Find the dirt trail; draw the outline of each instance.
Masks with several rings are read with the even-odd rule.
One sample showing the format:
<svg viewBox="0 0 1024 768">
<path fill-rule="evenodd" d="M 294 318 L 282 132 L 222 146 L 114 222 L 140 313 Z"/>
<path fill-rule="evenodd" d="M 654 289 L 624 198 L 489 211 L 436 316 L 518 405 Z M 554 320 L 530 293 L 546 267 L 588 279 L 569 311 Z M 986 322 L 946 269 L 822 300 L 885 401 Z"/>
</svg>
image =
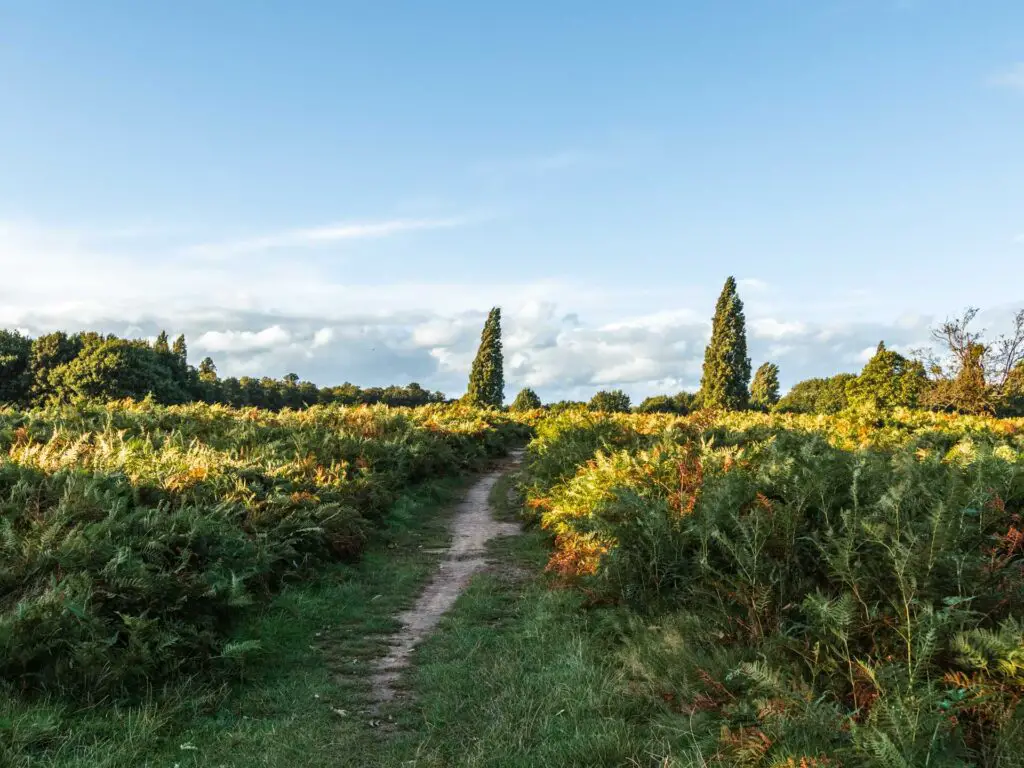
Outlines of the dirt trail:
<svg viewBox="0 0 1024 768">
<path fill-rule="evenodd" d="M 378 705 L 396 699 L 395 683 L 408 664 L 412 650 L 427 636 L 466 588 L 472 576 L 485 567 L 486 544 L 492 538 L 517 534 L 520 530 L 519 524 L 495 521 L 489 502 L 489 495 L 496 481 L 520 463 L 522 452 L 513 452 L 510 459 L 475 482 L 461 502 L 452 524 L 453 539 L 437 572 L 413 607 L 399 616 L 403 627 L 388 640 L 392 651 L 376 662 L 372 682 L 373 702 Z"/>
</svg>

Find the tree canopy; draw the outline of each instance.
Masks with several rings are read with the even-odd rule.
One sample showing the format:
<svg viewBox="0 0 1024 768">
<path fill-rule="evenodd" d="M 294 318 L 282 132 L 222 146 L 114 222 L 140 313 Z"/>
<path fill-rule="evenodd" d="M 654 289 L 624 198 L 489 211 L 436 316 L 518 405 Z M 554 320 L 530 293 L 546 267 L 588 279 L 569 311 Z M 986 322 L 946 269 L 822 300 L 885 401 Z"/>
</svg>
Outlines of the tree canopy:
<svg viewBox="0 0 1024 768">
<path fill-rule="evenodd" d="M 779 400 L 779 369 L 777 365 L 770 362 L 765 362 L 757 370 L 752 381 L 750 392 L 750 404 L 753 408 L 767 411 L 776 405 Z"/>
<path fill-rule="evenodd" d="M 517 395 L 510 407 L 514 411 L 524 411 L 537 409 L 542 407 L 541 400 L 534 390 L 530 388 L 523 388 Z"/>
<path fill-rule="evenodd" d="M 927 386 L 927 381 L 924 366 L 918 361 L 909 359 L 896 352 L 886 348 L 884 342 L 880 342 L 875 353 L 865 366 L 860 375 L 847 384 L 847 396 L 849 405 L 857 407 L 867 405 L 883 409 L 898 407 L 916 408 Z"/>
<path fill-rule="evenodd" d="M 857 377 L 853 374 L 842 373 L 831 377 L 807 379 L 798 383 L 779 401 L 774 410 L 786 413 L 816 413 L 821 414 L 836 413 L 848 407 L 847 385 Z"/>
<path fill-rule="evenodd" d="M 598 391 L 591 399 L 588 404 L 589 409 L 595 411 L 628 413 L 631 409 L 631 402 L 629 396 L 621 390 L 616 389 L 609 391 Z"/>
</svg>

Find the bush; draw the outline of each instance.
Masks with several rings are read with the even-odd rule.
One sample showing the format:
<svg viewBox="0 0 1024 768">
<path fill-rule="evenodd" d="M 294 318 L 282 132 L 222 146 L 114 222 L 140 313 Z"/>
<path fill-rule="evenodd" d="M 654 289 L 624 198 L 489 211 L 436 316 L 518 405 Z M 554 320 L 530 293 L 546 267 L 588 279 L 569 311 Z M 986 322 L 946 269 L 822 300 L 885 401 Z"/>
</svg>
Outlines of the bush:
<svg viewBox="0 0 1024 768">
<path fill-rule="evenodd" d="M 0 410 L 0 584 L 0 677 L 19 680 L 25 693 L 42 692 L 87 700 L 128 695 L 187 673 L 226 671 L 242 649 L 256 649 L 257 643 L 230 644 L 231 630 L 241 613 L 286 581 L 312 574 L 323 563 L 357 557 L 388 508 L 411 484 L 472 468 L 524 436 L 526 428 L 499 414 L 458 407 L 428 406 L 417 410 L 323 407 L 279 414 L 201 405 L 166 407 L 144 404 L 24 412 Z"/>
<path fill-rule="evenodd" d="M 1024 533 L 1024 422 L 897 411 L 884 416 L 802 417 L 733 413 L 717 417 L 565 416 L 541 426 L 527 453 L 527 502 L 555 537 L 550 569 L 585 586 L 593 596 L 632 607 L 644 627 L 632 642 L 653 645 L 649 632 L 665 641 L 658 654 L 630 658 L 631 671 L 649 681 L 649 694 L 672 700 L 703 755 L 716 754 L 723 764 L 777 764 L 807 756 L 852 764 L 959 765 L 994 765 L 1024 747 L 1019 701 L 1024 700 Z M 683 639 L 661 633 L 681 622 L 689 628 Z"/>
</svg>

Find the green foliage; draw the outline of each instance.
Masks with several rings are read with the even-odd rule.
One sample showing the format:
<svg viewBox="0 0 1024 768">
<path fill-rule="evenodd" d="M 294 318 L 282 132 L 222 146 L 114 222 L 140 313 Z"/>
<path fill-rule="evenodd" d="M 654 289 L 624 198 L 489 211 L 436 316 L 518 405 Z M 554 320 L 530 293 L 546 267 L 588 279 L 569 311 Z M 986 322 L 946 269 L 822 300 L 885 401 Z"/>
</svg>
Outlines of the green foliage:
<svg viewBox="0 0 1024 768">
<path fill-rule="evenodd" d="M 87 700 L 128 697 L 188 674 L 227 672 L 254 649 L 253 638 L 231 636 L 237 618 L 283 583 L 310 575 L 323 563 L 359 556 L 370 530 L 410 484 L 476 467 L 523 435 L 524 428 L 499 414 L 458 407 L 432 406 L 413 411 L 372 408 L 312 408 L 301 413 L 272 414 L 199 405 L 172 407 L 137 405 L 0 413 L 0 588 L 0 679 L 18 680 L 24 695 L 36 692 Z"/>
<path fill-rule="evenodd" d="M 631 408 L 631 404 L 629 396 L 621 390 L 615 390 L 607 391 L 603 390 L 597 392 L 590 400 L 587 407 L 592 411 L 597 411 L 613 413 L 628 413 Z"/>
<path fill-rule="evenodd" d="M 637 413 L 675 413 L 675 404 L 670 396 L 664 395 L 658 395 L 645 398 L 636 408 Z"/>
<path fill-rule="evenodd" d="M 695 404 L 696 397 L 693 393 L 681 392 L 673 396 L 659 395 L 646 398 L 635 410 L 639 413 L 669 413 L 681 415 L 685 415 L 695 410 Z"/>
<path fill-rule="evenodd" d="M 166 331 L 161 330 L 153 344 L 153 349 L 156 353 L 164 355 L 170 354 L 169 337 Z"/>
<path fill-rule="evenodd" d="M 217 367 L 211 357 L 206 357 L 201 362 L 198 369 L 199 380 L 208 384 L 218 381 Z"/>
<path fill-rule="evenodd" d="M 167 363 L 167 357 L 143 343 L 117 339 L 112 339 L 87 348 L 72 361 L 52 371 L 48 380 L 60 399 L 66 402 L 98 401 L 103 402 L 128 398 L 139 400 L 151 395 L 158 403 L 172 404 L 188 402 L 190 396 Z"/>
<path fill-rule="evenodd" d="M 28 400 L 31 386 L 30 358 L 32 345 L 31 340 L 16 331 L 0 330 L 0 402 L 24 403 Z"/>
<path fill-rule="evenodd" d="M 214 361 L 207 356 L 197 369 L 188 365 L 185 337 L 179 336 L 170 348 L 163 332 L 152 347 L 144 342 L 87 332 L 70 335 L 60 331 L 29 340 L 15 332 L 0 331 L 0 404 L 45 406 L 54 403 L 130 398 L 140 400 L 149 396 L 162 403 L 202 402 L 227 404 L 236 407 L 254 406 L 272 410 L 305 408 L 318 404 L 382 404 L 397 407 L 410 407 L 445 402 L 443 393 L 424 390 L 416 381 L 404 386 L 361 388 L 348 383 L 335 387 L 318 387 L 290 373 L 280 380 L 269 378 L 219 379 Z"/>
<path fill-rule="evenodd" d="M 183 369 L 187 364 L 187 349 L 186 340 L 184 335 L 179 335 L 174 342 L 171 351 L 174 356 Z"/>
<path fill-rule="evenodd" d="M 781 413 L 814 414 L 836 414 L 849 406 L 847 393 L 848 385 L 856 379 L 856 375 L 843 373 L 827 378 L 812 378 L 798 383 L 779 401 L 774 410 Z"/>
<path fill-rule="evenodd" d="M 1006 383 L 999 393 L 998 400 L 1000 415 L 1009 417 L 1016 416 L 1024 416 L 1024 363 L 1019 363 L 1011 372 Z"/>
<path fill-rule="evenodd" d="M 467 403 L 479 407 L 489 407 L 498 408 L 502 407 L 504 396 L 503 362 L 500 318 L 500 308 L 496 307 L 491 309 L 482 331 L 480 346 L 472 365 L 466 399 Z"/>
<path fill-rule="evenodd" d="M 32 343 L 31 362 L 30 366 L 32 379 L 31 399 L 33 403 L 42 404 L 59 395 L 55 381 L 51 378 L 54 372 L 62 366 L 72 362 L 81 351 L 84 345 L 81 336 L 70 337 L 61 331 L 37 337 Z"/>
<path fill-rule="evenodd" d="M 984 361 L 987 349 L 981 343 L 970 343 L 964 352 L 960 367 L 955 377 L 949 378 L 938 375 L 927 393 L 925 400 L 929 406 L 942 409 L 971 414 L 994 413 L 997 407 L 999 393 L 989 386 L 986 380 Z"/>
<path fill-rule="evenodd" d="M 867 406 L 879 409 L 891 409 L 897 407 L 905 407 L 912 408 L 917 406 L 927 386 L 927 381 L 923 365 L 918 361 L 908 359 L 896 352 L 886 349 L 884 342 L 880 342 L 876 352 L 856 379 L 849 382 L 847 386 L 848 405 L 855 407 Z"/>
<path fill-rule="evenodd" d="M 726 281 L 717 303 L 713 323 L 711 340 L 705 352 L 700 394 L 703 408 L 744 409 L 749 399 L 748 386 L 750 379 L 750 360 L 747 354 L 745 323 L 742 303 L 738 295 L 735 279 L 730 276 Z"/>
<path fill-rule="evenodd" d="M 664 727 L 691 734 L 696 754 L 715 755 L 723 765 L 1001 765 L 1024 746 L 1019 704 L 1024 694 L 1024 532 L 1024 422 L 896 410 L 887 418 L 854 410 L 838 417 L 738 414 L 708 417 L 566 415 L 539 425 L 527 459 L 526 504 L 555 536 L 550 569 L 584 586 L 590 598 L 630 606 L 641 624 L 632 642 L 662 645 L 630 659 L 631 688 L 673 703 Z"/>
<path fill-rule="evenodd" d="M 523 388 L 517 395 L 510 407 L 514 411 L 527 411 L 541 408 L 542 404 L 538 395 L 530 388 Z"/>
<path fill-rule="evenodd" d="M 758 367 L 752 382 L 750 392 L 750 404 L 754 409 L 767 411 L 774 407 L 779 401 L 779 369 L 777 365 L 771 362 L 767 362 Z"/>
</svg>

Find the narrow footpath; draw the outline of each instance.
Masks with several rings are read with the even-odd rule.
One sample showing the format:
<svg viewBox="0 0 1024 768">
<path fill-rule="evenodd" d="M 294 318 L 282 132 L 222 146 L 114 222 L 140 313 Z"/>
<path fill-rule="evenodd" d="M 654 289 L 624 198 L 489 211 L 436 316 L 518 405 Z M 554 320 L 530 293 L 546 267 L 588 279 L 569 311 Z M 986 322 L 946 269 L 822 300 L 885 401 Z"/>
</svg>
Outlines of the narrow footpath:
<svg viewBox="0 0 1024 768">
<path fill-rule="evenodd" d="M 375 707 L 396 699 L 396 684 L 417 645 L 426 638 L 467 587 L 472 577 L 487 566 L 485 555 L 488 542 L 497 537 L 514 535 L 520 532 L 519 524 L 495 520 L 489 501 L 490 492 L 501 476 L 516 469 L 522 458 L 522 451 L 512 453 L 510 459 L 476 481 L 470 488 L 460 505 L 452 522 L 452 541 L 438 570 L 413 607 L 399 616 L 402 626 L 388 641 L 392 649 L 376 663 L 372 679 L 372 695 Z"/>
</svg>

